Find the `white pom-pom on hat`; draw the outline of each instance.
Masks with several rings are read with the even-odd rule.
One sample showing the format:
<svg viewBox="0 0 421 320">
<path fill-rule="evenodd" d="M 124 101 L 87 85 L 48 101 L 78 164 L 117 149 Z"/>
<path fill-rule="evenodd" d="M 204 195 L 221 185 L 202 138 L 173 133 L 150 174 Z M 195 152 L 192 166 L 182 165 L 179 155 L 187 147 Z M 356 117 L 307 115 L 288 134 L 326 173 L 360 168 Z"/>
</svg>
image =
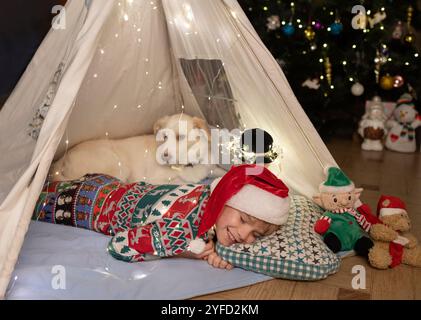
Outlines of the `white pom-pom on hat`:
<svg viewBox="0 0 421 320">
<path fill-rule="evenodd" d="M 192 240 L 189 245 L 188 250 L 195 254 L 200 254 L 204 252 L 206 245 L 205 241 L 203 239 L 199 238 Z"/>
</svg>

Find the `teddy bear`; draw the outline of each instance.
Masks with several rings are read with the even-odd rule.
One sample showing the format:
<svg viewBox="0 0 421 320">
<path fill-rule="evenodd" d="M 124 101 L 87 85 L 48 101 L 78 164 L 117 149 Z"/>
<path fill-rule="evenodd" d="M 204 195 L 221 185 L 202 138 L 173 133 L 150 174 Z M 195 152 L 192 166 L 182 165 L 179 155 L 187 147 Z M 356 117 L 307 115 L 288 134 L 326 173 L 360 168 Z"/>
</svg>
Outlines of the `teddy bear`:
<svg viewBox="0 0 421 320">
<path fill-rule="evenodd" d="M 394 118 L 386 122 L 386 127 L 390 129 L 386 137 L 385 146 L 389 149 L 395 151 L 406 153 L 411 153 L 416 151 L 415 129 L 421 125 L 421 117 L 419 117 L 412 99 L 412 97 L 409 93 L 405 93 L 400 98 L 393 113 Z"/>
<path fill-rule="evenodd" d="M 327 176 L 327 180 L 319 185 L 319 189 L 320 193 L 313 196 L 313 201 L 325 210 L 323 214 L 316 222 L 314 228 L 315 232 L 323 236 L 324 243 L 334 252 L 354 250 L 357 255 L 367 257 L 369 250 L 374 245 L 368 234 L 372 224 L 380 222 L 372 213 L 368 205 L 362 203 L 359 199 L 363 190 L 362 188 L 355 188 L 354 184 L 345 174 L 341 169 L 332 166 L 325 169 Z"/>
<path fill-rule="evenodd" d="M 364 140 L 361 146 L 362 150 L 383 151 L 383 145 L 382 141 L 384 137 L 387 133 L 385 126 L 386 117 L 382 103 L 380 97 L 377 96 L 373 98 L 374 104 L 368 107 L 366 114 L 364 114 L 359 124 L 358 132 Z"/>
<path fill-rule="evenodd" d="M 382 195 L 378 203 L 377 214 L 381 223 L 371 226 L 370 235 L 374 241 L 374 246 L 370 249 L 368 257 L 371 266 L 380 269 L 384 269 L 396 267 L 402 263 L 413 266 L 421 267 L 421 249 L 416 238 L 411 234 L 407 232 L 410 230 L 411 224 L 410 219 L 406 209 L 405 203 L 398 197 Z"/>
</svg>

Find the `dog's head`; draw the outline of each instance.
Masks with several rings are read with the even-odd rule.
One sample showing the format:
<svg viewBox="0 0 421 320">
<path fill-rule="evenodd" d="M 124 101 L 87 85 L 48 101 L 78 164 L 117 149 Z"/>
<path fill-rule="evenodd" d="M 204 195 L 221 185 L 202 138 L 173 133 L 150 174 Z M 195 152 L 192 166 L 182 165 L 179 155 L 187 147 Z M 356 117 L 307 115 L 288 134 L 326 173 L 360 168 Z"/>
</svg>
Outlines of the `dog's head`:
<svg viewBox="0 0 421 320">
<path fill-rule="evenodd" d="M 177 115 L 167 116 L 160 119 L 154 124 L 154 133 L 156 137 L 157 145 L 157 150 L 156 159 L 160 164 L 167 165 L 193 165 L 201 163 L 209 163 L 210 137 L 210 130 L 208 125 L 205 120 L 184 114 L 175 114 Z"/>
</svg>

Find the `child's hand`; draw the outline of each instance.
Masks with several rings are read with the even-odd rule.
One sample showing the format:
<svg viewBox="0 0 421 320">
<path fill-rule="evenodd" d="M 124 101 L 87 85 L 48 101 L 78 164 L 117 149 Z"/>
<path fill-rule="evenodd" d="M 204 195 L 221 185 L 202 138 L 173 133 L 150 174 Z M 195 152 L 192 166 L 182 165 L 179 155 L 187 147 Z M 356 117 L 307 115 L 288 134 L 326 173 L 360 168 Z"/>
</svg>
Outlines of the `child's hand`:
<svg viewBox="0 0 421 320">
<path fill-rule="evenodd" d="M 220 268 L 229 270 L 233 269 L 233 266 L 226 261 L 219 257 L 215 251 L 213 252 L 207 256 L 206 260 L 208 261 L 208 265 L 209 264 L 216 268 Z"/>
</svg>

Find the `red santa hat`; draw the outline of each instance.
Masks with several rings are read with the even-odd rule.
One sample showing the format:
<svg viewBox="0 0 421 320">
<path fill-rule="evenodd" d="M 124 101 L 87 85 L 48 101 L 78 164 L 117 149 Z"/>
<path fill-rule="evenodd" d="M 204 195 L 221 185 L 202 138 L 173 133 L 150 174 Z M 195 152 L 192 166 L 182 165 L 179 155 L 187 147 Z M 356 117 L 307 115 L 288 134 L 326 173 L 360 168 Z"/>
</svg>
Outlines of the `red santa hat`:
<svg viewBox="0 0 421 320">
<path fill-rule="evenodd" d="M 403 214 L 401 213 L 407 214 L 406 206 L 405 204 L 400 198 L 392 196 L 382 195 L 379 200 L 377 208 L 377 214 L 379 217 L 383 217 L 398 214 Z"/>
<path fill-rule="evenodd" d="M 211 195 L 205 209 L 197 236 L 200 237 L 208 231 L 216 222 L 225 205 L 227 205 L 244 212 L 254 217 L 272 224 L 281 225 L 285 223 L 288 219 L 290 200 L 288 187 L 278 178 L 265 167 L 254 164 L 246 164 L 244 165 L 234 166 L 221 178 L 216 179 L 211 186 Z M 200 239 L 196 239 L 190 242 L 189 250 L 199 255 L 205 249 L 205 243 Z"/>
<path fill-rule="evenodd" d="M 281 225 L 287 221 L 289 210 L 289 199 L 288 195 L 289 191 L 288 187 L 278 178 L 266 168 L 262 166 L 252 165 L 241 165 L 232 167 L 231 170 L 222 177 L 214 181 L 211 186 L 211 196 L 205 210 L 204 217 L 199 229 L 199 236 L 201 235 L 214 225 L 221 212 L 225 205 L 227 205 L 244 212 L 254 217 L 272 224 Z"/>
</svg>

